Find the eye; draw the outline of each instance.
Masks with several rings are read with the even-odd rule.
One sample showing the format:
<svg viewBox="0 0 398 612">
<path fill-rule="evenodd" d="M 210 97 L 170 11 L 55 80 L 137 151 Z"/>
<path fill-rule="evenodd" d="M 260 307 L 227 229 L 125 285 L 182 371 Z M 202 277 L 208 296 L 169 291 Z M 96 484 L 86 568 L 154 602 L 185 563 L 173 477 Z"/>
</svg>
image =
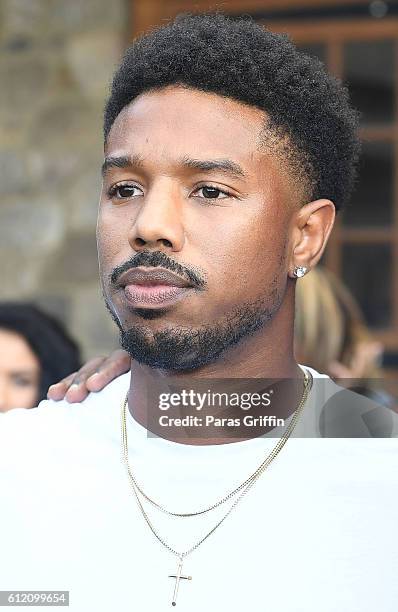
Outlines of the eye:
<svg viewBox="0 0 398 612">
<path fill-rule="evenodd" d="M 35 384 L 33 380 L 22 375 L 20 375 L 16 374 L 12 376 L 12 381 L 15 386 L 20 387 L 27 387 L 32 386 Z"/>
<path fill-rule="evenodd" d="M 136 185 L 129 183 L 125 183 L 121 184 L 118 184 L 111 187 L 108 192 L 108 198 L 114 198 L 118 200 L 127 199 L 138 196 L 143 195 L 143 190 Z"/>
<path fill-rule="evenodd" d="M 193 193 L 198 194 L 202 193 L 198 196 L 204 199 L 224 199 L 230 196 L 229 193 L 218 188 L 210 185 L 204 185 L 198 189 Z"/>
</svg>

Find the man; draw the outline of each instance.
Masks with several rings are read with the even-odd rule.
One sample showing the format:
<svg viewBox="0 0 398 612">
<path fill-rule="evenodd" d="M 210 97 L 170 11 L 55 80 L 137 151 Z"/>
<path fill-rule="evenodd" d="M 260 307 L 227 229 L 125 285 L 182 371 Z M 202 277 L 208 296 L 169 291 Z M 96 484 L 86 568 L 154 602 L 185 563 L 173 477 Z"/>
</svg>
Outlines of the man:
<svg viewBox="0 0 398 612">
<path fill-rule="evenodd" d="M 176 605 L 182 610 L 360 611 L 395 610 L 398 592 L 395 579 L 398 544 L 395 528 L 396 483 L 390 475 L 398 466 L 395 440 L 370 438 L 368 423 L 374 416 L 370 405 L 346 407 L 358 439 L 318 437 L 335 432 L 333 416 L 322 407 L 337 390 L 325 376 L 326 387 L 311 390 L 311 378 L 323 380 L 317 373 L 297 364 L 293 355 L 294 286 L 297 279 L 317 264 L 323 252 L 337 211 L 349 195 L 357 153 L 356 114 L 349 106 L 345 90 L 315 60 L 298 53 L 291 43 L 245 20 L 234 21 L 217 15 L 181 18 L 133 43 L 115 77 L 105 113 L 105 155 L 98 225 L 98 244 L 101 280 L 106 304 L 120 331 L 122 347 L 132 356 L 131 371 L 79 405 L 43 403 L 37 411 L 18 411 L 3 417 L 1 487 L 8 492 L 2 506 L 2 589 L 69 590 L 71 610 L 161 611 Z M 176 421 L 200 412 L 193 402 L 178 404 L 187 388 L 223 390 L 238 394 L 251 383 L 283 419 L 274 426 L 269 411 L 259 429 L 228 424 L 248 406 L 205 413 L 216 420 L 207 430 L 191 421 L 181 427 Z"/>
</svg>

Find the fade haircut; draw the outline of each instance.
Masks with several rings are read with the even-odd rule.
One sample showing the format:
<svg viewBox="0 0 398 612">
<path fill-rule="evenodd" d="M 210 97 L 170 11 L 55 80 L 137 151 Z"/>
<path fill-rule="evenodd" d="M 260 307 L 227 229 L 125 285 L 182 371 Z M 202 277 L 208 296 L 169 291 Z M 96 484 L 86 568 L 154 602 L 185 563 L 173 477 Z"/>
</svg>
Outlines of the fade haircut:
<svg viewBox="0 0 398 612">
<path fill-rule="evenodd" d="M 276 150 L 285 159 L 304 192 L 308 201 L 323 198 L 331 199 L 338 211 L 348 201 L 353 187 L 359 150 L 358 131 L 358 114 L 350 105 L 347 89 L 335 78 L 328 74 L 320 61 L 298 50 L 286 35 L 274 34 L 247 18 L 233 19 L 217 13 L 204 15 L 181 15 L 172 22 L 137 39 L 128 49 L 114 77 L 104 115 L 104 137 L 106 141 L 114 121 L 123 108 L 142 93 L 172 85 L 180 85 L 227 97 L 265 111 L 267 118 L 263 133 L 263 142 Z"/>
</svg>

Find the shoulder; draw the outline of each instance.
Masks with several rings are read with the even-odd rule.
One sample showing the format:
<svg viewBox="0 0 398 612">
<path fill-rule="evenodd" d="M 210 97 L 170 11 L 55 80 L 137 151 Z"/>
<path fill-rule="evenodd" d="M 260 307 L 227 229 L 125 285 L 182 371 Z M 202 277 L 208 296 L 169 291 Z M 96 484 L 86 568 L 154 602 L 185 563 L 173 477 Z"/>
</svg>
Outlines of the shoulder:
<svg viewBox="0 0 398 612">
<path fill-rule="evenodd" d="M 398 415 L 391 409 L 364 395 L 338 385 L 328 376 L 320 373 L 313 369 L 305 366 L 313 376 L 313 387 L 311 392 L 314 412 L 317 419 L 318 434 L 320 437 L 341 438 L 398 438 Z"/>
<path fill-rule="evenodd" d="M 98 393 L 92 393 L 81 403 L 70 403 L 63 401 L 44 400 L 35 408 L 29 410 L 23 409 L 15 409 L 0 415 L 0 462 L 3 463 L 18 453 L 22 453 L 26 456 L 32 453 L 40 453 L 40 450 L 61 444 L 68 439 L 76 440 L 80 436 L 89 436 L 118 421 L 117 417 L 122 400 L 129 387 L 130 374 L 128 373 L 113 381 L 108 386 Z"/>
<path fill-rule="evenodd" d="M 398 415 L 391 409 L 363 395 L 348 389 L 337 387 L 336 391 L 324 404 L 320 417 L 321 425 L 326 435 L 332 435 L 336 437 L 362 437 L 383 438 L 398 437 Z"/>
</svg>

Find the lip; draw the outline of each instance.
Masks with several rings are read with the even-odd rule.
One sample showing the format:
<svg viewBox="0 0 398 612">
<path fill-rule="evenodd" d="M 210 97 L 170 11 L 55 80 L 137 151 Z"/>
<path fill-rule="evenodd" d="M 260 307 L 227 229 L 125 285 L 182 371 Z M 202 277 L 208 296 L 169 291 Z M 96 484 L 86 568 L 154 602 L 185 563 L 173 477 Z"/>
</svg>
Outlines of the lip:
<svg viewBox="0 0 398 612">
<path fill-rule="evenodd" d="M 166 286 L 184 288 L 191 288 L 192 286 L 190 282 L 182 277 L 164 268 L 159 267 L 155 268 L 150 268 L 138 267 L 129 270 L 121 275 L 118 284 L 124 288 L 128 285 L 153 286 L 152 287 L 161 285 Z"/>
<path fill-rule="evenodd" d="M 124 289 L 124 294 L 128 303 L 135 308 L 165 308 L 171 306 L 180 300 L 193 290 L 192 288 L 186 287 L 179 287 L 167 285 L 148 286 L 138 285 L 127 285 Z"/>
<path fill-rule="evenodd" d="M 121 276 L 118 282 L 119 286 L 123 287 L 125 297 L 129 305 L 138 308 L 163 308 L 171 306 L 186 296 L 193 288 L 189 281 L 170 271 L 163 268 L 156 268 L 146 269 L 142 267 L 138 267 L 128 271 Z"/>
</svg>

